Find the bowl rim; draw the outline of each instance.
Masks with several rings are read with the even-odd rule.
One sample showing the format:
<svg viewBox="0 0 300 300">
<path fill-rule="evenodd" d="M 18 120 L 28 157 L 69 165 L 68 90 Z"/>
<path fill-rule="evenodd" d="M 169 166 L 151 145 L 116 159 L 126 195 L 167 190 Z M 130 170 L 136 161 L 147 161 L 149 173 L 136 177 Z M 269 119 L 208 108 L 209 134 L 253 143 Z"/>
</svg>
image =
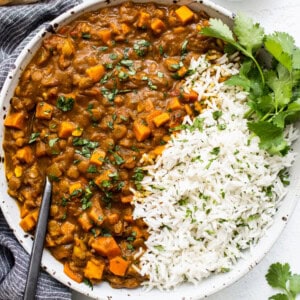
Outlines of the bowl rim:
<svg viewBox="0 0 300 300">
<path fill-rule="evenodd" d="M 273 224 L 266 232 L 259 242 L 253 249 L 245 252 L 249 257 L 248 261 L 241 259 L 238 265 L 240 268 L 225 274 L 213 275 L 213 277 L 220 278 L 215 284 L 210 277 L 204 280 L 205 286 L 205 291 L 201 290 L 202 282 L 198 285 L 187 285 L 188 292 L 178 289 L 168 292 L 156 290 L 146 293 L 141 288 L 137 290 L 133 291 L 126 289 L 117 290 L 110 288 L 107 283 L 101 284 L 101 288 L 95 288 L 91 291 L 89 287 L 72 281 L 62 272 L 62 263 L 56 262 L 61 265 L 61 272 L 57 272 L 57 269 L 50 264 L 54 261 L 48 250 L 44 251 L 42 259 L 42 263 L 43 269 L 49 273 L 52 277 L 73 289 L 90 297 L 98 299 L 153 299 L 153 297 L 163 297 L 166 299 L 197 299 L 209 296 L 215 293 L 237 281 L 257 264 L 271 248 L 279 236 L 286 224 L 289 216 L 293 211 L 296 204 L 296 199 L 295 195 L 300 195 L 297 185 L 293 185 L 285 200 L 288 199 L 287 205 L 281 206 L 274 219 L 276 219 Z M 112 6 L 127 1 L 119 0 L 89 0 L 78 5 L 68 10 L 47 24 L 46 27 L 37 32 L 20 53 L 15 61 L 13 69 L 9 71 L 0 93 L 0 99 L 1 115 L 5 118 L 6 112 L 3 106 L 6 98 L 13 94 L 12 89 L 23 71 L 39 47 L 43 39 L 61 26 L 70 22 L 82 14 L 86 12 L 98 9 L 107 5 Z M 25 234 L 16 222 L 15 217 L 9 212 L 13 205 L 2 199 L 0 205 L 4 216 L 10 228 L 27 253 L 31 253 L 32 240 L 32 236 Z M 153 0 L 153 2 L 169 5 L 173 3 L 183 5 L 199 6 L 222 16 L 229 22 L 234 18 L 235 14 L 209 0 L 183 0 L 175 1 Z M 4 174 L 5 170 L 3 162 L 0 166 L 0 188 L 6 189 L 6 178 Z M 141 3 L 147 3 L 147 0 L 135 0 L 132 2 Z M 1 132 L 0 141 L 2 141 L 3 125 L 2 123 L 0 129 Z M 298 174 L 293 174 L 295 182 L 299 180 Z M 109 295 L 105 293 L 104 289 L 109 289 Z M 256 250 L 258 244 L 261 249 Z M 1 158 L 3 151 L 2 146 L 1 149 Z M 6 195 L 10 199 L 14 199 Z"/>
</svg>

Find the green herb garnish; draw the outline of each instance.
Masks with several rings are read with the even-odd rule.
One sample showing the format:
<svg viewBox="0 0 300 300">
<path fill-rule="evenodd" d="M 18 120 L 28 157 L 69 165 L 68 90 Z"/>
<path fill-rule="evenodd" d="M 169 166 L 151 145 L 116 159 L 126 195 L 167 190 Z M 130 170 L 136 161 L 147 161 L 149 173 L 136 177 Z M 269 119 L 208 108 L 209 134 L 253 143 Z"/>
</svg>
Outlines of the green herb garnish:
<svg viewBox="0 0 300 300">
<path fill-rule="evenodd" d="M 71 97 L 66 98 L 66 97 L 62 95 L 58 97 L 56 105 L 59 109 L 65 112 L 72 110 L 72 109 L 74 105 L 74 99 Z"/>
<path fill-rule="evenodd" d="M 290 269 L 290 265 L 287 263 L 283 264 L 279 263 L 275 263 L 270 266 L 267 274 L 266 275 L 266 279 L 268 283 L 271 287 L 280 289 L 284 293 L 278 293 L 268 298 L 270 299 L 277 300 L 295 300 L 297 295 L 300 294 L 300 274 L 292 274 Z"/>
<path fill-rule="evenodd" d="M 225 84 L 239 86 L 249 93 L 248 98 L 248 104 L 250 109 L 245 116 L 249 121 L 248 126 L 251 131 L 260 138 L 260 148 L 266 150 L 271 154 L 284 155 L 288 152 L 289 148 L 288 144 L 284 136 L 284 130 L 287 124 L 293 123 L 300 118 L 300 48 L 296 47 L 294 39 L 289 34 L 281 32 L 276 32 L 272 34 L 265 34 L 263 29 L 259 24 L 255 23 L 249 18 L 243 15 L 237 15 L 234 21 L 233 31 L 219 19 L 210 19 L 210 26 L 202 29 L 201 34 L 221 39 L 234 48 L 240 51 L 245 57 L 240 69 L 239 74 L 232 76 Z M 263 47 L 271 59 L 272 63 L 268 66 L 259 63 L 259 54 L 263 52 Z"/>
</svg>

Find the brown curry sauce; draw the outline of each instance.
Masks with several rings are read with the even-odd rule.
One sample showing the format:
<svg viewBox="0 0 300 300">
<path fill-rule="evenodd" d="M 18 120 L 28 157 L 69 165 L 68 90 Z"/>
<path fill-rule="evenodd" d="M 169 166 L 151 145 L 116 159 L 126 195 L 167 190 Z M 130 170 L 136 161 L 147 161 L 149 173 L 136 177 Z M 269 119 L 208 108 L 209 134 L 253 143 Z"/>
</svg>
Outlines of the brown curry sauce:
<svg viewBox="0 0 300 300">
<path fill-rule="evenodd" d="M 34 231 L 39 209 L 45 175 L 49 176 L 53 184 L 52 202 L 45 245 L 56 258 L 64 264 L 64 272 L 77 283 L 87 280 L 93 283 L 106 279 L 113 287 L 137 287 L 145 279 L 137 271 L 138 261 L 137 254 L 147 238 L 147 227 L 143 220 L 133 220 L 132 189 L 139 189 L 139 183 L 144 175 L 140 161 L 144 153 L 151 160 L 161 153 L 173 130 L 177 128 L 186 114 L 196 115 L 203 109 L 194 92 L 184 93 L 181 88 L 182 81 L 189 73 L 190 59 L 205 53 L 216 53 L 223 48 L 216 40 L 207 38 L 198 33 L 202 26 L 208 26 L 208 16 L 203 12 L 196 13 L 184 6 L 162 6 L 154 4 L 135 4 L 128 2 L 121 5 L 107 8 L 86 14 L 71 23 L 60 28 L 57 33 L 45 39 L 41 47 L 22 75 L 11 102 L 11 110 L 5 121 L 6 130 L 4 144 L 8 193 L 19 201 L 21 214 L 21 227 L 28 232 Z"/>
</svg>

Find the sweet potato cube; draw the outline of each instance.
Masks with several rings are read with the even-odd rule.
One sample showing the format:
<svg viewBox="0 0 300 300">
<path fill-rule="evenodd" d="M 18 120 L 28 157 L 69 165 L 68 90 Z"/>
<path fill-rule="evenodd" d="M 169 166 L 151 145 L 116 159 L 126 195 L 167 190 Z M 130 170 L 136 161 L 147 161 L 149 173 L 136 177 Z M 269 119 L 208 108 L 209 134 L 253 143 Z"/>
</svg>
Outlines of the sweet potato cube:
<svg viewBox="0 0 300 300">
<path fill-rule="evenodd" d="M 181 108 L 181 104 L 179 99 L 178 97 L 174 97 L 172 98 L 168 101 L 167 108 L 167 109 L 172 111 L 177 110 Z"/>
<path fill-rule="evenodd" d="M 99 226 L 103 223 L 104 219 L 104 214 L 101 207 L 92 206 L 88 213 L 88 215 L 93 222 Z"/>
<path fill-rule="evenodd" d="M 163 113 L 162 113 L 154 118 L 153 117 L 153 121 L 156 126 L 156 127 L 160 127 L 161 126 L 170 120 L 170 116 L 169 113 L 165 113 L 167 112 Z"/>
<path fill-rule="evenodd" d="M 87 213 L 85 212 L 84 212 L 79 216 L 78 220 L 79 224 L 80 224 L 84 231 L 88 232 L 93 226 L 93 225 Z"/>
<path fill-rule="evenodd" d="M 117 256 L 109 260 L 109 270 L 114 274 L 118 276 L 123 276 L 125 275 L 127 270 L 130 263 L 122 258 L 121 256 Z"/>
<path fill-rule="evenodd" d="M 79 273 L 75 271 L 73 271 L 70 267 L 69 263 L 67 261 L 64 265 L 64 273 L 73 280 L 79 283 L 81 283 L 83 280 L 83 276 Z"/>
<path fill-rule="evenodd" d="M 75 49 L 73 43 L 71 39 L 65 39 L 61 49 L 62 53 L 65 57 L 68 57 L 72 55 L 75 51 Z"/>
<path fill-rule="evenodd" d="M 9 127 L 17 129 L 23 129 L 25 124 L 25 114 L 22 112 L 15 112 L 17 113 L 12 113 L 8 115 L 5 119 L 4 124 L 7 127 Z"/>
<path fill-rule="evenodd" d="M 37 142 L 36 145 L 36 156 L 39 157 L 45 156 L 47 154 L 47 150 L 46 145 L 44 142 Z"/>
<path fill-rule="evenodd" d="M 37 222 L 38 214 L 38 210 L 36 210 L 28 214 L 20 221 L 20 225 L 24 231 L 29 232 L 33 230 L 34 229 Z"/>
<path fill-rule="evenodd" d="M 184 66 L 183 66 L 177 71 L 177 75 L 181 78 L 185 76 L 185 75 L 188 71 L 188 69 Z"/>
<path fill-rule="evenodd" d="M 103 173 L 96 177 L 94 181 L 99 187 L 103 187 L 103 186 L 105 182 L 109 182 L 111 178 L 109 176 L 112 172 L 109 170 L 105 170 Z"/>
<path fill-rule="evenodd" d="M 122 32 L 124 35 L 128 34 L 131 30 L 131 29 L 126 23 L 122 23 L 121 26 Z"/>
<path fill-rule="evenodd" d="M 52 117 L 53 110 L 53 106 L 45 102 L 39 102 L 36 107 L 36 118 L 41 119 L 50 120 Z"/>
<path fill-rule="evenodd" d="M 22 162 L 29 163 L 33 162 L 34 158 L 33 152 L 31 148 L 28 146 L 26 146 L 22 148 L 18 150 L 17 150 L 16 154 L 16 158 L 20 161 Z"/>
<path fill-rule="evenodd" d="M 153 32 L 157 34 L 159 34 L 164 31 L 166 27 L 164 22 L 160 19 L 159 18 L 155 18 L 151 21 L 151 25 L 150 26 Z"/>
<path fill-rule="evenodd" d="M 104 237 L 100 236 L 101 237 L 97 237 L 92 243 L 91 246 L 98 254 L 109 257 L 113 257 L 117 256 L 121 254 L 121 251 L 118 245 L 113 237 L 109 236 L 108 237 Z"/>
<path fill-rule="evenodd" d="M 194 102 L 198 100 L 198 93 L 193 90 L 192 90 L 188 93 L 183 93 L 183 96 L 186 101 Z"/>
<path fill-rule="evenodd" d="M 129 195 L 125 196 L 122 196 L 121 198 L 121 202 L 124 203 L 131 203 L 133 199 L 133 195 Z"/>
<path fill-rule="evenodd" d="M 184 107 L 184 108 L 186 112 L 189 116 L 193 116 L 193 111 L 190 105 L 189 104 L 185 104 Z"/>
<path fill-rule="evenodd" d="M 84 276 L 89 279 L 93 280 L 101 280 L 102 278 L 103 272 L 105 267 L 105 263 L 96 259 L 92 258 L 87 262 L 87 264 L 84 270 Z"/>
<path fill-rule="evenodd" d="M 108 214 L 107 219 L 110 225 L 113 225 L 118 223 L 119 221 L 119 214 L 115 213 L 113 213 L 109 215 Z"/>
<path fill-rule="evenodd" d="M 103 77 L 105 73 L 105 69 L 103 65 L 99 64 L 91 67 L 87 69 L 86 70 L 86 74 L 94 81 L 92 82 L 96 82 L 98 81 Z"/>
<path fill-rule="evenodd" d="M 158 145 L 160 146 L 156 146 L 156 148 L 150 152 L 152 153 L 156 156 L 161 155 L 163 152 L 165 148 L 165 145 Z"/>
<path fill-rule="evenodd" d="M 58 131 L 58 137 L 61 138 L 68 138 L 72 133 L 74 129 L 75 131 L 76 125 L 74 123 L 67 121 L 62 121 L 60 125 Z"/>
<path fill-rule="evenodd" d="M 106 152 L 101 149 L 97 148 L 99 149 L 95 149 L 92 154 L 90 159 L 90 163 L 92 163 L 98 166 L 101 166 L 103 163 L 104 159 L 106 155 Z"/>
<path fill-rule="evenodd" d="M 147 126 L 141 122 L 139 121 L 135 121 L 133 125 L 133 131 L 137 140 L 137 141 L 141 142 L 148 138 L 149 137 L 151 133 L 151 129 Z"/>
<path fill-rule="evenodd" d="M 143 28 L 147 28 L 149 24 L 151 16 L 149 15 L 151 14 L 142 11 L 141 13 L 140 11 L 140 14 L 136 25 L 138 26 L 136 27 Z"/>
<path fill-rule="evenodd" d="M 183 5 L 175 11 L 175 13 L 179 19 L 183 24 L 185 24 L 193 19 L 194 15 L 193 11 L 190 10 L 187 6 Z"/>
<path fill-rule="evenodd" d="M 99 31 L 99 35 L 103 42 L 107 44 L 111 39 L 111 30 L 109 29 L 103 29 Z"/>
<path fill-rule="evenodd" d="M 74 194 L 72 193 L 78 193 L 78 194 L 80 193 L 81 195 L 82 186 L 80 182 L 76 182 L 72 184 L 69 187 L 69 194 L 72 195 Z"/>
<path fill-rule="evenodd" d="M 65 221 L 61 226 L 61 232 L 65 235 L 72 235 L 75 230 L 76 226 L 72 223 L 68 221 Z"/>
</svg>

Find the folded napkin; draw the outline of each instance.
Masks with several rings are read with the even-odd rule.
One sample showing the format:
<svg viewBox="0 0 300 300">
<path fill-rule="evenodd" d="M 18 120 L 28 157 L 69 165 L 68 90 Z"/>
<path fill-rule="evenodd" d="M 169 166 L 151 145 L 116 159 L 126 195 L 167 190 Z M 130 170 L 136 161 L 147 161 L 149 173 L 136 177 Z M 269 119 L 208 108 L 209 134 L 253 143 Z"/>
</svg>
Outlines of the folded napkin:
<svg viewBox="0 0 300 300">
<path fill-rule="evenodd" d="M 48 22 L 63 12 L 81 2 L 80 0 L 45 0 L 35 4 L 27 5 L 0 7 L 0 90 L 2 87 L 5 79 L 17 56 L 34 34 Z M 0 300 L 21 300 L 25 286 L 26 279 L 29 263 L 29 257 L 17 241 L 8 226 L 0 209 Z M 36 299 L 58 300 L 71 299 L 71 294 L 70 290 L 42 271 L 38 281 L 37 295 Z"/>
</svg>

